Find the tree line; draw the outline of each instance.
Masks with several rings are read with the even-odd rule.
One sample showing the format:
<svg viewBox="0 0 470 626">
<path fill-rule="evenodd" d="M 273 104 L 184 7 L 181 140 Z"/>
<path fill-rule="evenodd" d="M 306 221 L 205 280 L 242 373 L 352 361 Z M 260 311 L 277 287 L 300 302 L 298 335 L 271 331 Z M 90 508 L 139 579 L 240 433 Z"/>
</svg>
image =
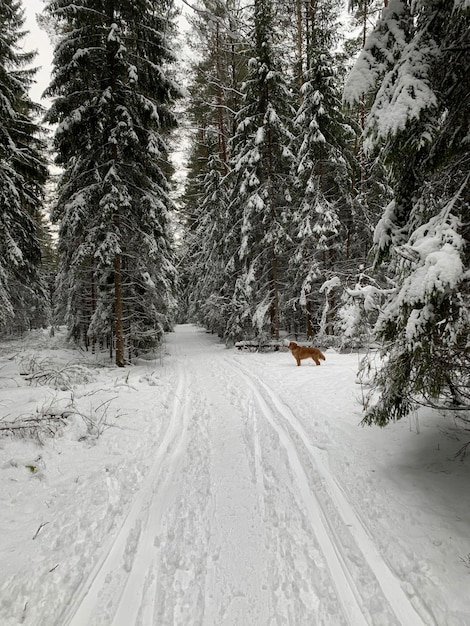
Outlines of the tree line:
<svg viewBox="0 0 470 626">
<path fill-rule="evenodd" d="M 70 339 L 91 349 L 108 347 L 121 367 L 136 353 L 158 344 L 176 320 L 198 322 L 230 343 L 242 339 L 279 339 L 285 334 L 336 346 L 377 343 L 384 364 L 376 371 L 367 360 L 362 369 L 379 401 L 368 400 L 364 422 L 383 425 L 408 413 L 417 402 L 464 412 L 469 406 L 469 113 L 469 6 L 467 0 L 350 0 L 349 5 L 350 34 L 344 35 L 342 0 L 197 0 L 191 7 L 188 66 L 182 69 L 175 52 L 177 14 L 171 0 L 48 0 L 43 17 L 56 35 L 51 81 L 46 93 L 53 103 L 43 118 L 54 126 L 53 151 L 61 172 L 50 216 L 58 224 L 57 267 L 52 267 L 53 247 L 42 213 L 47 176 L 46 141 L 38 107 L 27 95 L 35 72 L 29 68 L 34 55 L 22 50 L 23 11 L 20 0 L 0 0 L 0 208 L 0 327 L 5 333 L 43 325 L 52 318 L 67 325 Z M 191 130 L 184 190 L 176 197 L 171 185 L 171 147 L 180 118 Z"/>
</svg>

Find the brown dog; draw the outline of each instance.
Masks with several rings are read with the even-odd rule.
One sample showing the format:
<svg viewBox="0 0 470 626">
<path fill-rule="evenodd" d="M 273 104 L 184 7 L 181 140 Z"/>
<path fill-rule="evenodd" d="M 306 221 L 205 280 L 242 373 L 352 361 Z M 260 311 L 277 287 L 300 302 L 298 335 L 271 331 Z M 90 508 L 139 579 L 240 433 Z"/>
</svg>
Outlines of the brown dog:
<svg viewBox="0 0 470 626">
<path fill-rule="evenodd" d="M 307 347 L 298 345 L 296 342 L 291 341 L 288 346 L 289 349 L 296 360 L 299 367 L 302 359 L 312 358 L 315 362 L 318 367 L 320 364 L 320 360 L 325 360 L 325 356 L 323 354 L 318 348 L 314 347 Z"/>
</svg>

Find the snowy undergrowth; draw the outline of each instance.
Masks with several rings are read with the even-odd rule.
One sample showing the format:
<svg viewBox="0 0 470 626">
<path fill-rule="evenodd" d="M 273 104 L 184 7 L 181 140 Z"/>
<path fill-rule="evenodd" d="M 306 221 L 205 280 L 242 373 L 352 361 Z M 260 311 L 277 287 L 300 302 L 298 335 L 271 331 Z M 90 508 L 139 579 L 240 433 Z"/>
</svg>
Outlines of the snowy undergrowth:
<svg viewBox="0 0 470 626">
<path fill-rule="evenodd" d="M 155 361 L 149 361 L 129 371 L 109 366 L 104 357 L 78 353 L 66 345 L 62 335 L 52 338 L 45 332 L 35 332 L 21 340 L 3 342 L 0 360 L 0 429 L 0 475 L 2 546 L 1 554 L 2 570 L 0 585 L 0 623 L 53 623 L 36 618 L 38 614 L 53 615 L 70 600 L 70 595 L 88 569 L 91 557 L 117 526 L 131 499 L 146 473 L 163 419 L 155 418 L 165 412 L 169 384 L 154 372 Z M 23 425 L 25 430 L 13 430 Z"/>
<path fill-rule="evenodd" d="M 22 341 L 2 342 L 0 358 L 0 424 L 55 410 L 66 414 L 56 431 L 37 437 L 0 436 L 0 623 L 4 626 L 47 626 L 119 624 L 214 626 L 325 625 L 352 624 L 347 608 L 351 603 L 358 623 L 370 626 L 466 626 L 470 621 L 467 593 L 470 571 L 468 460 L 454 457 L 468 437 L 455 421 L 425 410 L 384 429 L 360 427 L 360 387 L 355 383 L 360 356 L 325 349 L 326 360 L 320 368 L 305 362 L 298 368 L 289 352 L 256 353 L 227 350 L 212 337 L 185 325 L 169 335 L 161 358 L 120 370 L 97 356 L 80 354 L 67 347 L 60 336 L 53 339 L 42 333 L 31 334 Z M 66 381 L 27 379 L 37 368 L 24 368 L 25 362 L 46 363 L 51 371 L 82 372 Z M 84 415 L 94 419 L 94 432 Z"/>
</svg>

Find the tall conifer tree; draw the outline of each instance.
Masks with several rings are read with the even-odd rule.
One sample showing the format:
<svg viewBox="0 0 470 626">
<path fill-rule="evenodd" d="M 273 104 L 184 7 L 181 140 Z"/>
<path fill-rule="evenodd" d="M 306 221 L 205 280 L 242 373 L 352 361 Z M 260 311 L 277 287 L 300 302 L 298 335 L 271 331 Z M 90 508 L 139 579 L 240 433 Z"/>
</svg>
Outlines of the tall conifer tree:
<svg viewBox="0 0 470 626">
<path fill-rule="evenodd" d="M 304 328 L 296 330 L 304 330 L 309 338 L 314 333 L 313 322 L 318 313 L 313 310 L 318 287 L 338 271 L 340 265 L 354 256 L 351 246 L 353 226 L 352 177 L 353 161 L 351 148 L 353 133 L 349 122 L 342 109 L 341 98 L 341 64 L 339 55 L 332 53 L 338 38 L 337 16 L 339 11 L 339 2 L 320 0 L 313 5 L 307 5 L 307 15 L 305 21 L 306 58 L 301 90 L 301 100 L 295 120 L 297 166 L 296 164 L 296 196 L 299 206 L 295 214 L 295 226 L 293 236 L 296 245 L 291 257 L 290 268 L 293 288 L 292 299 L 298 309 L 301 304 L 305 321 Z"/>
<path fill-rule="evenodd" d="M 247 77 L 243 87 L 244 101 L 235 119 L 236 129 L 232 144 L 232 169 L 231 204 L 232 222 L 238 232 L 238 269 L 228 333 L 234 337 L 253 333 L 278 338 L 281 324 L 287 251 L 289 245 L 290 197 L 288 180 L 293 160 L 289 147 L 292 139 L 292 123 L 293 113 L 291 93 L 284 77 L 285 65 L 281 53 L 272 0 L 255 0 L 252 16 L 252 29 L 250 40 L 252 48 Z"/>
<path fill-rule="evenodd" d="M 470 291 L 468 286 L 470 202 L 468 134 L 470 121 L 469 82 L 470 48 L 469 43 L 470 9 L 465 1 L 427 0 L 390 0 L 353 71 L 346 94 L 351 102 L 372 91 L 376 95 L 365 125 L 369 149 L 379 151 L 384 157 L 393 182 L 395 198 L 386 208 L 375 233 L 377 263 L 388 270 L 393 289 L 388 289 L 376 327 L 378 337 L 382 340 L 385 363 L 375 378 L 374 391 L 380 391 L 380 400 L 369 408 L 364 421 L 381 425 L 404 416 L 419 403 L 444 406 L 453 410 L 467 409 L 470 405 L 470 353 L 468 343 L 470 327 Z"/>
<path fill-rule="evenodd" d="M 0 329 L 15 319 L 14 323 L 19 330 L 25 330 L 33 323 L 45 323 L 45 289 L 38 272 L 41 255 L 40 241 L 41 235 L 41 211 L 47 170 L 42 132 L 35 120 L 42 109 L 31 101 L 28 92 L 37 70 L 29 67 L 35 56 L 34 52 L 24 52 L 21 41 L 25 35 L 23 10 L 18 0 L 0 0 Z"/>
<path fill-rule="evenodd" d="M 189 88 L 190 94 L 188 116 L 195 129 L 191 143 L 191 154 L 188 165 L 189 172 L 182 201 L 184 205 L 184 216 L 187 228 L 185 241 L 182 247 L 184 254 L 181 265 L 184 281 L 182 296 L 189 319 L 202 323 L 223 336 L 233 289 L 233 277 L 230 272 L 231 260 L 236 251 L 238 238 L 229 236 L 233 223 L 227 209 L 229 181 L 230 140 L 233 132 L 235 111 L 240 108 L 240 91 L 242 79 L 246 73 L 246 58 L 243 53 L 244 41 L 239 29 L 241 8 L 240 0 L 233 0 L 223 3 L 217 0 L 205 0 L 199 5 L 205 8 L 192 19 L 192 46 L 197 54 L 197 62 L 192 65 L 192 81 Z"/>
<path fill-rule="evenodd" d="M 55 49 L 52 81 L 47 93 L 54 101 L 47 119 L 58 125 L 55 137 L 58 163 L 65 167 L 53 216 L 59 223 L 59 296 L 71 334 L 74 338 L 95 341 L 111 333 L 116 343 L 116 364 L 122 366 L 125 362 L 124 346 L 144 347 L 159 339 L 163 331 L 170 327 L 175 307 L 175 275 L 169 218 L 171 206 L 167 176 L 167 134 L 176 122 L 170 106 L 179 93 L 167 71 L 174 58 L 170 48 L 172 9 L 172 0 L 50 0 L 46 10 L 57 23 L 59 39 Z"/>
</svg>

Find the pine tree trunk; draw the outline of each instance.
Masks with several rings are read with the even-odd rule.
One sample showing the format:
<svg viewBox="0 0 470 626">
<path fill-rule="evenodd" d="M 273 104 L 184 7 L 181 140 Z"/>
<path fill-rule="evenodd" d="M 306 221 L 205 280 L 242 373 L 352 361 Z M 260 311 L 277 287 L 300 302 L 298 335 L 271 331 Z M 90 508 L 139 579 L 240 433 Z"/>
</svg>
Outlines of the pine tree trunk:
<svg viewBox="0 0 470 626">
<path fill-rule="evenodd" d="M 115 362 L 118 367 L 125 367 L 124 350 L 123 319 L 122 275 L 121 264 L 121 254 L 116 254 L 114 261 L 114 275 L 115 297 L 115 331 L 116 341 Z"/>
<path fill-rule="evenodd" d="M 123 301 L 122 278 L 122 258 L 120 253 L 116 253 L 114 260 L 114 282 L 115 292 L 114 296 L 115 314 L 115 335 L 116 339 L 115 362 L 118 367 L 125 367 L 124 346 L 123 317 Z M 118 210 L 116 209 L 113 218 L 114 225 L 118 234 L 120 231 L 120 218 Z"/>
<path fill-rule="evenodd" d="M 271 317 L 271 336 L 278 341 L 279 337 L 280 318 L 279 311 L 279 303 L 278 280 L 278 259 L 273 245 L 272 248 L 272 259 L 271 263 L 272 283 L 271 288 L 272 294 Z"/>
<path fill-rule="evenodd" d="M 277 340 L 279 337 L 280 324 L 279 301 L 279 288 L 278 265 L 278 260 L 274 242 L 271 248 L 271 293 L 272 297 L 271 314 L 271 336 Z M 268 129 L 268 180 L 269 196 L 271 219 L 271 223 L 274 228 L 276 221 L 276 207 L 275 196 L 273 186 L 273 175 L 274 171 L 273 158 L 273 145 L 271 128 Z M 265 101 L 269 101 L 268 96 Z"/>
<path fill-rule="evenodd" d="M 298 66 L 298 71 L 299 91 L 302 86 L 303 82 L 303 36 L 302 11 L 301 0 L 296 0 L 296 9 L 297 31 L 297 44 Z"/>
<path fill-rule="evenodd" d="M 123 300 L 122 277 L 122 261 L 121 252 L 116 252 L 113 263 L 114 275 L 114 308 L 115 318 L 114 329 L 116 341 L 115 352 L 115 362 L 118 367 L 125 367 L 124 343 L 123 320 Z M 110 49 L 110 82 L 112 91 L 116 91 L 116 71 L 115 52 Z M 109 26 L 111 26 L 115 18 L 115 7 L 114 0 L 109 0 L 107 9 L 108 9 Z M 117 234 L 120 235 L 121 228 L 118 208 L 116 208 L 113 215 L 113 223 Z M 115 165 L 118 160 L 118 153 L 117 144 L 112 144 L 112 159 Z"/>
<path fill-rule="evenodd" d="M 306 300 L 306 329 L 307 339 L 309 339 L 313 338 L 313 328 L 311 319 L 312 305 L 311 301 L 308 296 L 308 294 L 305 294 Z"/>
<path fill-rule="evenodd" d="M 108 336 L 109 343 L 108 348 L 109 346 L 109 357 L 111 361 L 113 357 L 113 346 L 114 328 L 112 323 L 111 322 L 110 332 Z"/>
<path fill-rule="evenodd" d="M 220 158 L 224 166 L 224 173 L 228 174 L 227 157 L 227 150 L 225 133 L 224 112 L 224 107 L 225 103 L 221 85 L 223 84 L 220 60 L 221 55 L 220 48 L 220 42 L 219 23 L 217 23 L 216 32 L 216 59 L 217 82 L 217 96 L 218 118 L 219 150 Z"/>
<path fill-rule="evenodd" d="M 310 28 L 310 34 L 309 43 L 313 47 L 315 47 L 317 38 L 316 31 L 317 26 L 316 21 L 317 23 L 317 0 L 311 0 L 308 7 Z"/>
<path fill-rule="evenodd" d="M 92 319 L 96 309 L 96 292 L 95 275 L 95 271 L 94 264 L 93 262 L 91 273 L 91 319 Z M 95 354 L 96 348 L 96 335 L 93 333 L 91 341 L 92 343 L 92 354 Z"/>
</svg>

